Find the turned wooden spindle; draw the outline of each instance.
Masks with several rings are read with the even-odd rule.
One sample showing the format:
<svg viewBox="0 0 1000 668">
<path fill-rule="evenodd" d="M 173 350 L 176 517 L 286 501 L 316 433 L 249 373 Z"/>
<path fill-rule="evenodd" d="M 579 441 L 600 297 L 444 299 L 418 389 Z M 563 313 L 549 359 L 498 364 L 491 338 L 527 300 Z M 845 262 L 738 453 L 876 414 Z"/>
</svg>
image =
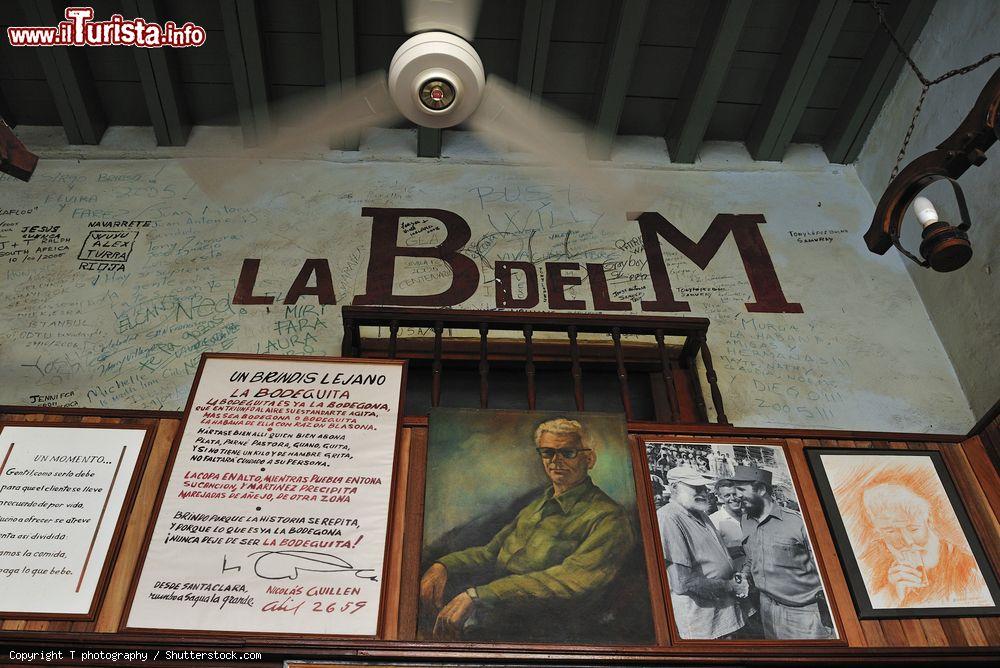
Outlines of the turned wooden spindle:
<svg viewBox="0 0 1000 668">
<path fill-rule="evenodd" d="M 689 336 L 682 352 L 682 358 L 684 367 L 688 372 L 692 396 L 699 422 L 708 423 L 707 409 L 699 378 L 698 378 L 696 357 L 701 346 L 701 338 L 697 332 Z"/>
<path fill-rule="evenodd" d="M 485 409 L 488 405 L 488 381 L 489 365 L 487 357 L 488 347 L 487 336 L 488 338 L 489 326 L 485 323 L 481 323 L 479 327 L 480 337 L 480 354 L 478 367 L 480 382 L 480 407 Z"/>
<path fill-rule="evenodd" d="M 440 320 L 434 323 L 434 333 L 435 335 L 434 342 L 432 368 L 432 399 L 431 403 L 432 407 L 437 407 L 440 401 L 441 387 L 442 357 L 442 346 L 443 324 Z"/>
<path fill-rule="evenodd" d="M 655 335 L 661 362 L 661 373 L 663 378 L 665 390 L 668 399 L 667 412 L 668 421 L 673 422 L 679 421 L 680 415 L 676 387 L 674 382 L 672 366 L 666 348 L 664 340 L 664 334 L 662 329 L 656 329 Z"/>
<path fill-rule="evenodd" d="M 527 379 L 527 384 L 528 406 L 529 410 L 534 410 L 536 401 L 535 368 L 533 360 L 533 345 L 532 341 L 533 329 L 532 325 L 524 325 L 523 330 L 525 340 L 526 358 L 525 371 Z"/>
<path fill-rule="evenodd" d="M 621 397 L 627 421 L 632 419 L 632 410 L 626 370 L 623 351 L 621 343 L 621 332 L 619 327 L 613 327 L 611 336 L 614 343 L 616 361 Z"/>
<path fill-rule="evenodd" d="M 708 381 L 713 402 L 717 415 L 717 422 L 720 424 L 729 424 L 723 405 L 723 400 L 718 383 L 717 375 L 714 369 L 712 358 L 707 342 L 707 339 L 704 333 L 700 333 L 699 338 L 701 353 L 706 372 L 706 377 Z"/>
<path fill-rule="evenodd" d="M 397 319 L 390 321 L 389 359 L 395 359 L 397 352 L 397 343 L 399 327 L 399 323 Z"/>
<path fill-rule="evenodd" d="M 584 394 L 582 382 L 582 368 L 580 362 L 580 357 L 576 326 L 570 325 L 568 328 L 568 335 L 570 344 L 571 366 L 571 373 L 573 384 L 575 402 L 577 410 L 581 411 L 585 410 Z"/>
</svg>

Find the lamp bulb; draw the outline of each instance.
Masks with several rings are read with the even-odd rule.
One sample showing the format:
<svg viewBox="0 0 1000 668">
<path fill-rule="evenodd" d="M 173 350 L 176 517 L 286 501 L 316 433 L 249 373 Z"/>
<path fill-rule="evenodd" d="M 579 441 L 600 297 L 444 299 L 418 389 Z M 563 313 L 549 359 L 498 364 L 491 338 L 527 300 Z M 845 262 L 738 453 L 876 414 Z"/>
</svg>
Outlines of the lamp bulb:
<svg viewBox="0 0 1000 668">
<path fill-rule="evenodd" d="M 921 196 L 915 198 L 913 202 L 913 210 L 918 220 L 924 228 L 939 221 L 938 213 L 929 199 Z"/>
</svg>

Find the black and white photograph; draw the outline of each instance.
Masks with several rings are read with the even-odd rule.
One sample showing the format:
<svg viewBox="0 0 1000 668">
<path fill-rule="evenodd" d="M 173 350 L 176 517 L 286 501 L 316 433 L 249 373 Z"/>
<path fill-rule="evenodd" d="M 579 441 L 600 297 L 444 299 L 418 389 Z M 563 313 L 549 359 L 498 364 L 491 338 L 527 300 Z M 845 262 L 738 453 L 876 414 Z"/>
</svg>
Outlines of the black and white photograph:
<svg viewBox="0 0 1000 668">
<path fill-rule="evenodd" d="M 666 571 L 673 622 L 680 640 L 836 640 L 839 636 L 784 451 L 776 446 L 742 444 L 646 441 L 645 445 L 656 510 L 656 523 Z"/>
</svg>

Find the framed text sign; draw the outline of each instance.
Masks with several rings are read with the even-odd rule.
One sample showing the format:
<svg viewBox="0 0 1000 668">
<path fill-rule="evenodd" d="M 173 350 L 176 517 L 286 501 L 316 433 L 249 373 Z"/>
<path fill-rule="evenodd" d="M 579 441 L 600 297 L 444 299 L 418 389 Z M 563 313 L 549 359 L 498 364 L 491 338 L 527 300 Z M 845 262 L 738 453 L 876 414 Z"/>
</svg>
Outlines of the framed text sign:
<svg viewBox="0 0 1000 668">
<path fill-rule="evenodd" d="M 143 563 L 136 579 L 126 625 L 135 629 L 375 636 L 379 633 L 387 532 L 405 366 L 403 361 L 375 361 L 326 358 L 205 354 L 202 360 L 158 500 L 158 515 L 149 532 Z"/>
<path fill-rule="evenodd" d="M 86 619 L 94 617 L 120 536 L 125 508 L 129 507 L 144 455 L 148 431 L 143 428 L 121 428 L 102 426 L 26 426 L 0 425 L 0 606 L 0 616 Z"/>
</svg>

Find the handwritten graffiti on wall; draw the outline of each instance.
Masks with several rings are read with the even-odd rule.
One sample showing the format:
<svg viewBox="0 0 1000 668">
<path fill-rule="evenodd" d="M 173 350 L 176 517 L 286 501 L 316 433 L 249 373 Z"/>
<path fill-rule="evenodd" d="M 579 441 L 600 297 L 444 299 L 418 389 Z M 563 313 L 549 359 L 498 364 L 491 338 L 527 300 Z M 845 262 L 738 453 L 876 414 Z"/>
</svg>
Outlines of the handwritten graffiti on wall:
<svg viewBox="0 0 1000 668">
<path fill-rule="evenodd" d="M 949 432 L 965 430 L 968 408 L 907 273 L 864 249 L 859 227 L 870 215 L 871 200 L 855 179 L 833 169 L 747 172 L 661 171 L 608 168 L 611 176 L 642 181 L 656 196 L 636 214 L 604 210 L 583 188 L 503 165 L 288 162 L 288 189 L 242 204 L 207 200 L 178 166 L 168 160 L 52 161 L 27 184 L 0 175 L 0 371 L 0 404 L 178 410 L 183 408 L 202 351 L 336 356 L 341 351 L 341 306 L 365 300 L 478 310 L 582 311 L 642 315 L 689 315 L 710 318 L 709 342 L 730 419 L 741 425 Z M 428 337 L 426 330 L 400 330 L 400 337 Z"/>
</svg>

